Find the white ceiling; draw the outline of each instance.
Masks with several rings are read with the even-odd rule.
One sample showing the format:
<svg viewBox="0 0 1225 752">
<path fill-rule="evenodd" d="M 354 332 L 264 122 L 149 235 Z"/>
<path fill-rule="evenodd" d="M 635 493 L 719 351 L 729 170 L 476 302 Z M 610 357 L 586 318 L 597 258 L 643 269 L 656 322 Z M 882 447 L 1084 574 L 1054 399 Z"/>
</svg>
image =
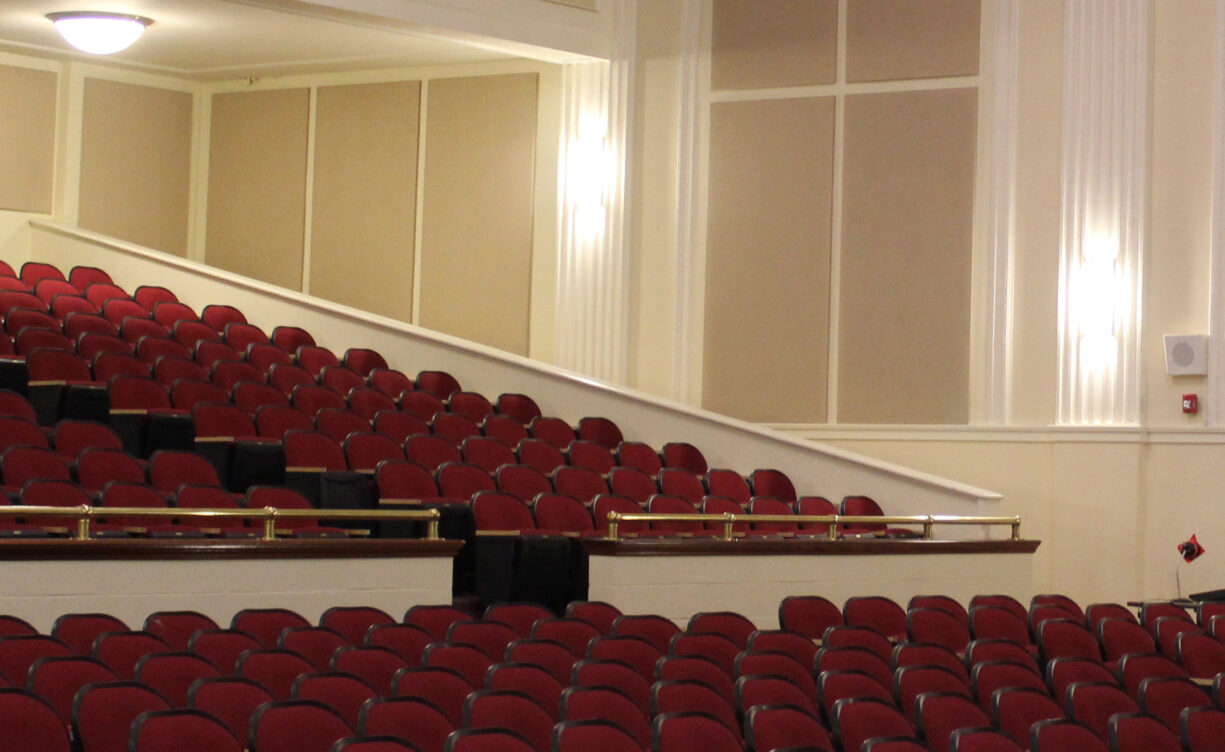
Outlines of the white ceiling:
<svg viewBox="0 0 1225 752">
<path fill-rule="evenodd" d="M 495 40 L 453 39 L 443 31 L 337 12 L 291 0 L 0 0 L 0 51 L 87 61 L 200 81 L 208 81 L 334 71 L 501 60 L 515 57 Z M 100 57 L 77 52 L 68 46 L 53 29 L 45 14 L 73 10 L 93 10 L 135 14 L 155 20 L 133 47 L 115 55 Z"/>
</svg>

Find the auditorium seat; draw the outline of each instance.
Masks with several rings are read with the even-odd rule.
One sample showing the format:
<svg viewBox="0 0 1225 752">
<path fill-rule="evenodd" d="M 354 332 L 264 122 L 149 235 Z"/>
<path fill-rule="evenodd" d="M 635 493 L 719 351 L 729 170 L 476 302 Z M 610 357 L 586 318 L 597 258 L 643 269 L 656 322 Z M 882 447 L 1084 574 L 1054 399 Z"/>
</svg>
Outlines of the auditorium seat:
<svg viewBox="0 0 1225 752">
<path fill-rule="evenodd" d="M 616 465 L 637 469 L 652 478 L 656 478 L 662 468 L 660 457 L 653 447 L 643 442 L 633 441 L 622 441 L 618 446 L 615 453 Z"/>
<path fill-rule="evenodd" d="M 325 348 L 313 345 L 302 345 L 295 352 L 295 363 L 317 379 L 324 368 L 330 366 L 339 366 L 340 362 L 332 352 Z"/>
<path fill-rule="evenodd" d="M 234 321 L 225 326 L 223 332 L 223 342 L 241 353 L 245 353 L 251 345 L 268 343 L 268 336 L 258 327 L 251 324 Z"/>
<path fill-rule="evenodd" d="M 510 447 L 516 447 L 521 443 L 529 438 L 527 429 L 515 419 L 497 413 L 485 416 L 479 424 L 482 435 L 488 438 L 497 439 Z"/>
<path fill-rule="evenodd" d="M 1128 695 L 1113 685 L 1090 682 L 1072 683 L 1068 688 L 1064 701 L 1066 711 L 1069 718 L 1083 724 L 1089 728 L 1100 738 L 1105 739 L 1108 733 L 1108 724 L 1110 717 L 1117 713 L 1139 713 L 1139 707 Z"/>
<path fill-rule="evenodd" d="M 650 697 L 651 683 L 628 666 L 618 662 L 583 659 L 575 663 L 571 673 L 571 685 L 576 687 L 613 688 L 630 700 L 645 720 L 650 711 Z"/>
<path fill-rule="evenodd" d="M 453 391 L 444 401 L 445 409 L 449 412 L 465 416 L 477 424 L 493 412 L 493 406 L 484 396 L 476 392 L 466 391 Z"/>
<path fill-rule="evenodd" d="M 566 464 L 578 467 L 586 468 L 602 475 L 607 475 L 616 465 L 616 461 L 611 451 L 596 442 L 586 440 L 576 439 L 569 444 L 565 451 Z"/>
<path fill-rule="evenodd" d="M 60 655 L 43 657 L 32 662 L 22 685 L 48 702 L 65 725 L 70 724 L 72 719 L 72 706 L 75 695 L 83 687 L 91 683 L 120 681 L 118 675 L 103 663 L 85 655 Z"/>
<path fill-rule="evenodd" d="M 142 628 L 166 641 L 173 650 L 180 651 L 189 649 L 192 636 L 200 629 L 217 629 L 219 625 L 210 617 L 197 611 L 185 610 L 176 611 L 159 611 L 151 613 L 146 618 Z M 229 669 L 223 665 L 223 669 Z"/>
<path fill-rule="evenodd" d="M 294 682 L 291 691 L 291 700 L 316 700 L 338 712 L 353 729 L 357 727 L 361 707 L 367 701 L 381 694 L 355 674 L 337 671 L 320 671 L 300 675 Z"/>
<path fill-rule="evenodd" d="M 343 397 L 347 397 L 353 389 L 366 387 L 366 380 L 356 372 L 344 366 L 325 366 L 318 375 L 318 383 L 334 391 Z"/>
<path fill-rule="evenodd" d="M 159 303 L 164 302 L 178 302 L 177 296 L 171 291 L 165 287 L 154 285 L 141 285 L 135 289 L 132 296 L 134 300 L 140 304 L 147 310 L 151 312 L 154 307 Z"/>
<path fill-rule="evenodd" d="M 1143 676 L 1136 677 L 1132 688 L 1127 689 L 1105 665 L 1088 659 L 1076 657 L 1055 658 L 1046 664 L 1044 674 L 1046 685 L 1050 690 L 1052 697 L 1062 698 L 1071 683 L 1087 681 L 1118 684 L 1126 689 L 1131 696 L 1135 697 L 1135 688 Z M 1018 664 L 1033 670 L 1037 669 L 1026 664 Z M 1179 675 L 1183 675 L 1179 669 Z"/>
<path fill-rule="evenodd" d="M 562 451 L 552 444 L 540 439 L 526 438 L 517 443 L 516 449 L 519 462 L 534 469 L 543 475 L 548 476 L 556 469 L 566 464 L 566 458 Z"/>
<path fill-rule="evenodd" d="M 530 396 L 518 393 L 501 393 L 495 403 L 495 409 L 497 413 L 512 417 L 525 426 L 531 423 L 533 419 L 542 416 L 540 408 Z"/>
<path fill-rule="evenodd" d="M 221 721 L 201 710 L 181 709 L 147 711 L 135 717 L 131 725 L 129 752 L 242 752 L 243 746 Z"/>
<path fill-rule="evenodd" d="M 644 505 L 654 496 L 659 494 L 659 489 L 655 481 L 646 473 L 635 468 L 627 467 L 614 467 L 608 473 L 608 488 L 610 493 L 626 496 Z"/>
<path fill-rule="evenodd" d="M 439 708 L 424 700 L 408 697 L 392 696 L 388 697 L 377 697 L 364 704 L 359 714 L 357 729 L 359 733 L 369 735 L 388 735 L 407 742 L 420 752 L 441 752 L 448 736 L 455 730 L 455 725 Z"/>
<path fill-rule="evenodd" d="M 399 408 L 429 423 L 435 415 L 446 410 L 442 400 L 433 394 L 413 388 L 402 392 L 398 396 Z"/>
<path fill-rule="evenodd" d="M 67 280 L 78 289 L 84 291 L 94 284 L 106 284 L 113 285 L 113 280 L 107 272 L 97 267 L 81 265 L 76 265 L 70 269 Z"/>
<path fill-rule="evenodd" d="M 225 676 L 234 675 L 238 658 L 246 651 L 260 649 L 261 645 L 255 637 L 242 630 L 232 629 L 202 629 L 193 634 L 189 644 L 189 650 L 209 660 L 220 669 Z"/>
<path fill-rule="evenodd" d="M 431 433 L 435 435 L 446 439 L 458 448 L 466 438 L 477 437 L 481 435 L 479 426 L 470 419 L 462 415 L 444 412 L 436 412 L 428 421 Z"/>
<path fill-rule="evenodd" d="M 296 353 L 301 346 L 313 346 L 317 343 L 310 334 L 302 328 L 282 325 L 273 328 L 270 336 L 272 343 L 289 353 Z"/>
<path fill-rule="evenodd" d="M 580 439 L 595 442 L 611 452 L 615 450 L 624 439 L 621 430 L 610 418 L 589 416 L 580 419 L 576 433 Z"/>
<path fill-rule="evenodd" d="M 124 681 L 132 680 L 137 664 L 141 658 L 150 653 L 169 652 L 171 648 L 162 640 L 149 632 L 118 630 L 100 633 L 94 641 L 91 655 L 109 667 Z"/>
<path fill-rule="evenodd" d="M 486 671 L 493 662 L 476 647 L 439 641 L 427 646 L 421 665 L 425 667 L 450 669 L 458 673 L 473 687 L 484 686 L 484 679 Z"/>
<path fill-rule="evenodd" d="M 432 667 L 423 665 L 410 667 L 397 673 L 393 689 L 395 697 L 422 700 L 439 709 L 455 728 L 463 725 L 463 706 L 467 696 L 476 688 L 460 672 L 440 666 Z M 484 686 L 483 679 L 479 686 Z"/>
<path fill-rule="evenodd" d="M 529 424 L 529 433 L 532 438 L 543 440 L 551 444 L 560 450 L 565 450 L 576 437 L 575 431 L 570 425 L 560 418 L 543 416 L 536 416 Z"/>
<path fill-rule="evenodd" d="M 336 741 L 352 735 L 353 729 L 337 711 L 322 703 L 312 700 L 295 700 L 283 699 L 256 708 L 251 720 L 248 746 L 252 752 L 328 752 Z"/>
<path fill-rule="evenodd" d="M 540 493 L 532 500 L 532 511 L 536 526 L 543 529 L 584 537 L 593 537 L 599 535 L 592 518 L 590 509 L 573 498 L 562 494 L 548 493 Z"/>
<path fill-rule="evenodd" d="M 352 389 L 349 393 L 347 398 L 350 409 L 358 413 L 368 420 L 374 420 L 380 413 L 389 412 L 387 413 L 397 412 L 397 407 L 392 398 L 374 389 L 362 386 Z M 420 428 L 409 431 L 404 431 L 400 438 L 401 442 L 409 433 L 420 432 Z"/>
<path fill-rule="evenodd" d="M 271 648 L 265 648 L 245 652 L 238 658 L 235 675 L 254 680 L 267 690 L 276 700 L 289 700 L 291 695 L 293 683 L 299 675 L 310 672 L 314 669 L 305 658 L 291 651 Z"/>
<path fill-rule="evenodd" d="M 397 623 L 393 624 L 374 624 L 368 630 L 362 643 L 363 645 L 383 647 L 391 650 L 401 656 L 410 666 L 419 665 L 426 646 L 434 639 L 425 630 L 413 625 Z"/>
<path fill-rule="evenodd" d="M 133 679 L 155 690 L 171 703 L 172 707 L 181 708 L 186 707 L 189 688 L 196 680 L 208 678 L 217 678 L 221 675 L 217 667 L 201 656 L 190 652 L 176 652 L 147 653 L 136 662 Z"/>
<path fill-rule="evenodd" d="M 74 702 L 72 724 L 75 736 L 82 749 L 92 752 L 127 752 L 129 748 L 130 729 L 134 720 L 144 712 L 152 710 L 170 710 L 168 702 L 155 691 L 136 682 L 121 681 L 89 685 L 82 689 Z"/>
</svg>

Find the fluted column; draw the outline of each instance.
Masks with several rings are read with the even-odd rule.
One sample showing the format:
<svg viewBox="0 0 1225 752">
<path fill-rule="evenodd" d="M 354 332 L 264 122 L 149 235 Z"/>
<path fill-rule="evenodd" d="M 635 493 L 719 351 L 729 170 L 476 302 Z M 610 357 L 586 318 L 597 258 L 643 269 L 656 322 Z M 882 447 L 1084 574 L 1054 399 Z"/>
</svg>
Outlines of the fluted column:
<svg viewBox="0 0 1225 752">
<path fill-rule="evenodd" d="M 1140 333 L 1148 167 L 1147 162 L 1150 6 L 1148 0 L 1066 0 L 1063 100 L 1062 203 L 1059 293 L 1059 366 L 1058 423 L 1070 425 L 1115 425 L 1138 424 L 1140 406 Z"/>
<path fill-rule="evenodd" d="M 632 44 L 614 60 L 566 64 L 563 73 L 563 108 L 559 181 L 560 235 L 558 245 L 558 282 L 555 339 L 555 364 L 619 386 L 627 383 L 629 342 L 629 254 L 625 194 L 628 147 Z M 624 3 L 621 29 L 631 42 L 633 32 L 632 3 Z"/>
</svg>

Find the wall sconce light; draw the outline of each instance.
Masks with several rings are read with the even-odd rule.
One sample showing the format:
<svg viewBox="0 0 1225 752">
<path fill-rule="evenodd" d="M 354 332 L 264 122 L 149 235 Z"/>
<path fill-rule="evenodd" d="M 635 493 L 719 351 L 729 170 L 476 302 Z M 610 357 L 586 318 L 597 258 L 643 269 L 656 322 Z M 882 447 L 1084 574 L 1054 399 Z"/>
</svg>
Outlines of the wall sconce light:
<svg viewBox="0 0 1225 752">
<path fill-rule="evenodd" d="M 610 157 L 606 136 L 606 125 L 598 118 L 588 116 L 580 124 L 578 137 L 571 143 L 567 159 L 569 172 L 568 188 L 574 213 L 575 226 L 580 237 L 593 237 L 603 232 L 606 221 L 606 184 L 610 170 Z"/>
<path fill-rule="evenodd" d="M 103 55 L 116 53 L 129 47 L 140 37 L 146 27 L 153 23 L 152 19 L 134 15 L 94 11 L 70 11 L 47 14 L 47 18 L 52 21 L 56 29 L 65 40 L 76 49 L 92 54 Z"/>
</svg>

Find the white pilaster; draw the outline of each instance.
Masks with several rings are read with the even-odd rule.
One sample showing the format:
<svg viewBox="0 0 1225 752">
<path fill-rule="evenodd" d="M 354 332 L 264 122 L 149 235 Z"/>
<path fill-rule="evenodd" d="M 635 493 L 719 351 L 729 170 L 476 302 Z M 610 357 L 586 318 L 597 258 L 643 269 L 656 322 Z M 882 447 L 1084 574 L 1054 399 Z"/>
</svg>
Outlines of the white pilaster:
<svg viewBox="0 0 1225 752">
<path fill-rule="evenodd" d="M 634 23 L 634 3 L 624 1 L 619 9 L 621 49 L 615 60 L 567 64 L 562 77 L 562 131 L 559 161 L 559 226 L 555 364 L 613 384 L 626 384 L 628 370 L 629 308 L 629 254 L 626 192 L 629 145 Z"/>
<path fill-rule="evenodd" d="M 1060 329 L 1058 423 L 1068 425 L 1138 424 L 1140 408 L 1140 337 L 1145 221 L 1148 170 L 1147 151 L 1150 7 L 1148 0 L 1067 0 L 1065 15 L 1062 170 L 1062 207 L 1058 317 Z"/>
<path fill-rule="evenodd" d="M 975 265 L 974 314 L 971 321 L 973 343 L 972 360 L 976 382 L 971 391 L 972 420 L 977 423 L 1003 425 L 1008 423 L 1011 386 L 1011 348 L 1017 152 L 1017 95 L 1020 0 L 996 0 L 993 4 L 993 33 L 989 44 L 984 44 L 984 56 L 980 67 L 987 72 L 987 84 L 982 88 L 983 116 L 986 120 L 980 153 L 985 173 L 980 179 L 983 193 L 983 233 Z"/>
<path fill-rule="evenodd" d="M 1216 41 L 1213 140 L 1213 179 L 1212 187 L 1210 329 L 1208 361 L 1208 398 L 1205 402 L 1205 423 L 1210 426 L 1225 426 L 1225 327 L 1225 0 L 1218 0 L 1215 22 Z"/>
</svg>

